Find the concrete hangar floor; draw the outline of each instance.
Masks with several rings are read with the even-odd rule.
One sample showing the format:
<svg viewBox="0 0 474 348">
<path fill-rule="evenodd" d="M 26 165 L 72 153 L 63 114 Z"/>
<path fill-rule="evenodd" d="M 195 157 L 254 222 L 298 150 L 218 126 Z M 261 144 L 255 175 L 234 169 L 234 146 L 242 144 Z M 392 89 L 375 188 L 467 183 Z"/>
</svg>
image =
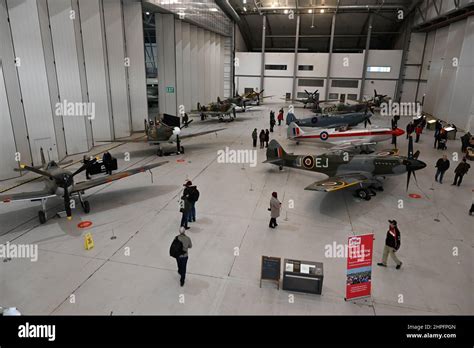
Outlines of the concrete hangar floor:
<svg viewBox="0 0 474 348">
<path fill-rule="evenodd" d="M 185 155 L 157 158 L 156 149 L 144 144 L 124 144 L 110 150 L 119 161 L 119 169 L 167 160 L 169 163 L 154 170 L 153 183 L 148 172 L 102 186 L 88 193 L 92 211 L 87 215 L 80 209 L 73 210 L 73 221 L 52 217 L 42 226 L 37 219 L 38 203 L 22 202 L 0 205 L 0 243 L 39 244 L 38 260 L 14 259 L 0 263 L 0 306 L 15 306 L 24 314 L 287 314 L 318 315 L 347 314 L 358 315 L 473 314 L 473 259 L 472 218 L 468 215 L 473 185 L 473 173 L 468 173 L 460 187 L 452 186 L 453 168 L 449 170 L 442 185 L 434 182 L 435 162 L 443 154 L 460 150 L 460 140 L 448 141 L 448 151 L 433 150 L 433 131 L 425 131 L 415 149 L 421 151 L 420 159 L 427 163 L 427 167 L 417 172 L 418 187 L 413 179 L 407 194 L 405 190 L 406 176 L 390 177 L 384 183 L 385 190 L 368 202 L 355 198 L 350 190 L 328 193 L 305 191 L 305 187 L 325 175 L 285 168 L 281 173 L 276 166 L 261 163 L 265 158 L 265 150 L 258 149 L 257 166 L 217 163 L 217 151 L 225 149 L 251 149 L 251 133 L 254 128 L 269 128 L 269 109 L 277 111 L 281 105 L 265 104 L 253 112 L 239 113 L 235 122 L 228 123 L 226 131 L 184 141 Z M 371 299 L 344 302 L 346 258 L 325 258 L 325 245 L 345 244 L 349 235 L 375 233 Z M 259 287 L 261 255 L 324 262 L 324 280 L 322 296 L 294 293 L 294 301 L 289 301 L 290 293 L 265 282 Z M 191 179 L 201 193 L 197 206 L 197 220 L 187 233 L 192 239 L 186 283 L 181 289 L 175 261 L 169 255 L 169 247 L 180 223 L 178 200 L 186 178 Z M 396 219 L 402 235 L 402 245 L 398 255 L 404 264 L 399 271 L 390 259 L 388 268 L 375 266 L 381 259 L 389 219 Z M 277 127 L 273 135 L 290 153 L 323 153 L 326 149 L 310 145 L 295 145 L 286 140 L 286 126 Z M 277 229 L 268 229 L 269 215 L 267 210 L 272 191 L 277 191 L 284 205 Z M 198 131 L 223 126 L 215 120 L 196 121 L 189 128 Z M 83 237 L 86 232 L 92 232 L 95 246 L 92 250 L 85 250 Z M 49 216 L 61 209 L 62 201 L 54 199 L 48 202 Z M 20 183 L 33 176 L 29 174 L 25 177 L 1 183 L 1 189 Z M 374 115 L 373 124 L 388 126 L 391 119 Z M 38 183 L 32 182 L 16 188 L 14 192 L 37 189 Z M 76 225 L 83 220 L 90 220 L 94 225 L 81 231 Z M 407 141 L 403 135 L 398 140 L 402 155 L 406 153 Z M 131 162 L 123 162 L 124 152 L 130 152 Z M 93 148 L 93 154 L 116 144 Z M 308 110 L 296 109 L 297 116 L 309 114 Z M 408 193 L 420 193 L 421 199 L 409 198 Z M 287 208 L 289 199 L 294 200 L 294 209 Z M 403 129 L 409 118 L 402 118 L 400 125 Z M 378 148 L 390 148 L 390 143 L 381 143 Z M 403 209 L 398 208 L 399 199 L 404 201 Z"/>
</svg>

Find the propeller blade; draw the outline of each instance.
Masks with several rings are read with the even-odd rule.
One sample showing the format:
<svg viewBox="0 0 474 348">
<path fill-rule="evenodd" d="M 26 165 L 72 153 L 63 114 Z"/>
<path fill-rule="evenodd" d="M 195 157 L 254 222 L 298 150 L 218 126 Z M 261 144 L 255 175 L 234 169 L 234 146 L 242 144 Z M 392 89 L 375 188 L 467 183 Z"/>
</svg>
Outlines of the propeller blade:
<svg viewBox="0 0 474 348">
<path fill-rule="evenodd" d="M 414 177 L 416 184 L 417 182 L 416 173 L 417 172 L 413 171 L 413 177 Z"/>
<path fill-rule="evenodd" d="M 370 124 L 368 125 L 372 125 L 371 121 L 369 117 L 367 117 L 367 122 Z"/>
<path fill-rule="evenodd" d="M 64 204 L 67 217 L 68 220 L 71 220 L 72 216 L 72 212 L 71 208 L 70 199 L 69 193 L 67 185 L 65 185 L 64 190 Z"/>
<path fill-rule="evenodd" d="M 411 159 L 413 158 L 413 140 L 412 136 L 409 136 L 408 151 L 408 158 Z"/>
<path fill-rule="evenodd" d="M 32 167 L 26 165 L 20 164 L 20 168 L 23 170 L 25 170 L 30 171 L 43 176 L 47 177 L 51 179 L 55 179 L 54 178 L 52 175 L 45 171 Z"/>
<path fill-rule="evenodd" d="M 409 169 L 407 172 L 407 181 L 406 190 L 408 191 L 410 180 L 410 176 L 411 178 L 412 171 Z"/>
<path fill-rule="evenodd" d="M 413 157 L 414 159 L 418 159 L 419 155 L 420 155 L 420 151 L 418 150 L 414 153 Z"/>
<path fill-rule="evenodd" d="M 304 90 L 307 95 L 309 96 L 312 94 L 310 93 L 305 89 L 306 90 Z"/>
</svg>

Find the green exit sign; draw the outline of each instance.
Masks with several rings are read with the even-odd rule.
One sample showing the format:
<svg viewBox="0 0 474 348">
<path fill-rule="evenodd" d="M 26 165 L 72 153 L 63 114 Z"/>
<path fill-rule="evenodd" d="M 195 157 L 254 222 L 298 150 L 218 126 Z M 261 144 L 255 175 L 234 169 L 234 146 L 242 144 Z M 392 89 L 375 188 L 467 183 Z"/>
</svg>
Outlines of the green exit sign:
<svg viewBox="0 0 474 348">
<path fill-rule="evenodd" d="M 166 87 L 166 93 L 174 93 L 174 87 Z"/>
</svg>

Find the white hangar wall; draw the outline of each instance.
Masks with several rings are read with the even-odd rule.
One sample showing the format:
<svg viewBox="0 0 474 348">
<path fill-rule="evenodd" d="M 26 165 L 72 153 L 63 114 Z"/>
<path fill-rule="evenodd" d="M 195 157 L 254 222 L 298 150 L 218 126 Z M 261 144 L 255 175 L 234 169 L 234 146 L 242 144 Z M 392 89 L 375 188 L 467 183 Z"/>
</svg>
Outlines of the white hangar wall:
<svg viewBox="0 0 474 348">
<path fill-rule="evenodd" d="M 386 94 L 393 98 L 395 93 L 400 70 L 402 55 L 401 50 L 369 50 L 368 55 L 368 66 L 375 66 L 390 67 L 390 72 L 367 73 L 365 86 L 361 96 L 360 92 L 362 76 L 364 53 L 333 53 L 331 57 L 331 66 L 328 80 L 327 72 L 329 53 L 298 53 L 297 57 L 296 86 L 296 98 L 303 98 L 305 89 L 309 92 L 319 91 L 320 98 L 324 99 L 327 88 L 331 99 L 347 98 L 358 99 L 362 97 L 371 98 L 375 88 L 378 93 Z M 265 54 L 264 89 L 264 95 L 273 97 L 264 100 L 272 102 L 280 102 L 288 93 L 292 94 L 292 84 L 295 53 L 278 53 L 270 52 Z M 237 63 L 235 69 L 235 80 L 236 92 L 242 94 L 247 89 L 259 90 L 261 73 L 261 52 L 236 52 Z"/>
<path fill-rule="evenodd" d="M 132 131 L 144 130 L 143 119 L 148 117 L 147 105 L 142 16 L 142 3 L 138 0 L 90 0 L 86 1 L 70 0 L 0 0 L 0 56 L 1 72 L 0 105 L 2 109 L 0 137 L 12 140 L 0 158 L 0 180 L 19 175 L 11 170 L 15 152 L 21 153 L 21 161 L 35 165 L 40 163 L 40 147 L 44 148 L 49 158 L 59 160 L 70 154 L 80 153 L 90 150 L 96 140 L 109 140 L 130 135 Z M 76 103 L 95 103 L 95 119 L 81 116 L 56 115 L 57 104 L 65 101 Z"/>
<path fill-rule="evenodd" d="M 231 38 L 217 34 L 178 19 L 172 14 L 165 14 L 155 13 L 157 49 L 159 101 L 159 112 L 175 115 L 180 115 L 181 111 L 187 112 L 196 109 L 198 103 L 205 104 L 216 101 L 218 97 L 224 98 L 230 96 L 231 82 L 229 77 L 231 73 Z"/>
<path fill-rule="evenodd" d="M 454 124 L 459 128 L 474 131 L 474 106 L 472 89 L 474 85 L 474 17 L 472 16 L 449 25 L 427 33 L 412 33 L 407 58 L 402 89 L 402 101 L 412 102 L 414 101 L 423 102 L 423 111 L 437 118 Z"/>
</svg>

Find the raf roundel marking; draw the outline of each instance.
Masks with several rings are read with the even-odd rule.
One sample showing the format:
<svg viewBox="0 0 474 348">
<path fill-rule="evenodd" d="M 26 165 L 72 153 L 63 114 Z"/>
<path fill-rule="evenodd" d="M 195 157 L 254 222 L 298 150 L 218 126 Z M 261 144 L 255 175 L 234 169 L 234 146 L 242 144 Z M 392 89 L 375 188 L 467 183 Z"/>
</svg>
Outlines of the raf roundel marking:
<svg viewBox="0 0 474 348">
<path fill-rule="evenodd" d="M 314 167 L 315 163 L 315 161 L 313 157 L 311 156 L 305 156 L 303 159 L 303 163 L 304 167 L 308 169 L 312 169 Z"/>
<path fill-rule="evenodd" d="M 324 141 L 328 139 L 329 136 L 327 132 L 325 132 L 325 131 L 320 134 L 320 139 Z"/>
<path fill-rule="evenodd" d="M 421 195 L 417 194 L 409 194 L 409 197 L 412 198 L 418 199 L 421 198 Z"/>
</svg>

